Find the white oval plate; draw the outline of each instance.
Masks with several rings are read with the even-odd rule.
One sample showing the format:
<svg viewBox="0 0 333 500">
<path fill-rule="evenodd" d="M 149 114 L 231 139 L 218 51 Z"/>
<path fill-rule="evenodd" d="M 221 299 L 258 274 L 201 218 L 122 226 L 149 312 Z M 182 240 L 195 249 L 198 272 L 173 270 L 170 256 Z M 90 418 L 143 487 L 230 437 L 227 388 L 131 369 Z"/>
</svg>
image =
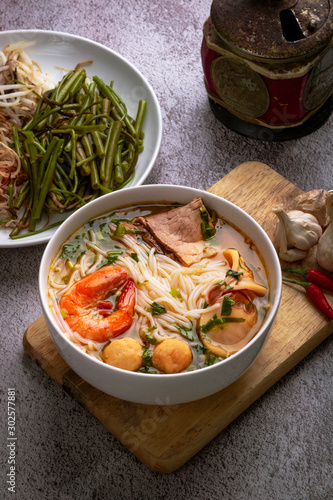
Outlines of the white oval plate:
<svg viewBox="0 0 333 500">
<path fill-rule="evenodd" d="M 97 75 L 107 83 L 114 82 L 113 86 L 124 101 L 131 116 L 135 116 L 139 99 L 147 100 L 147 107 L 143 127 L 145 135 L 144 150 L 140 153 L 134 177 L 127 187 L 138 185 L 142 184 L 151 170 L 156 160 L 160 147 L 162 135 L 162 120 L 160 107 L 156 96 L 152 88 L 145 78 L 130 62 L 114 51 L 96 42 L 78 36 L 65 33 L 42 30 L 16 30 L 14 31 L 0 32 L 0 51 L 9 44 L 35 41 L 34 45 L 25 50 L 29 57 L 38 63 L 44 73 L 49 73 L 56 82 L 60 81 L 64 73 L 61 68 L 68 70 L 72 69 L 80 62 L 92 60 L 92 64 L 85 67 L 88 76 Z M 57 229 L 53 228 L 39 234 L 15 240 L 10 239 L 8 230 L 0 229 L 0 247 L 12 247 L 29 246 L 47 242 Z M 49 224 L 64 219 L 66 215 L 51 215 Z"/>
</svg>

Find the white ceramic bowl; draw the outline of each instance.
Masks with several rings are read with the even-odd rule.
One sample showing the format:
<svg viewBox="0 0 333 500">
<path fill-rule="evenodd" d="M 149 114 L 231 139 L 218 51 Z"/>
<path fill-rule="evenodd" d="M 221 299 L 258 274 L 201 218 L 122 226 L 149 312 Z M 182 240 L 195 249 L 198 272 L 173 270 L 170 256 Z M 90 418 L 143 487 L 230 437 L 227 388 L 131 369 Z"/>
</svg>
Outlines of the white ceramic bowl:
<svg viewBox="0 0 333 500">
<path fill-rule="evenodd" d="M 282 281 L 279 261 L 272 243 L 261 227 L 247 214 L 235 205 L 215 195 L 188 187 L 165 185 L 149 185 L 130 188 L 107 195 L 90 203 L 73 214 L 61 225 L 47 245 L 41 263 L 39 275 L 39 289 L 44 316 L 58 350 L 70 367 L 81 377 L 93 386 L 117 398 L 144 404 L 178 404 L 200 399 L 215 393 L 229 385 L 242 375 L 253 362 L 259 353 L 271 328 L 278 309 L 281 296 Z M 264 324 L 254 338 L 239 352 L 216 364 L 195 371 L 178 374 L 158 374 L 152 375 L 122 370 L 103 363 L 84 353 L 69 340 L 60 330 L 49 308 L 47 300 L 47 278 L 51 263 L 61 246 L 73 232 L 89 220 L 104 213 L 128 204 L 163 201 L 188 203 L 197 197 L 201 197 L 206 205 L 250 236 L 258 248 L 267 266 L 271 288 L 270 293 L 271 305 Z"/>
</svg>

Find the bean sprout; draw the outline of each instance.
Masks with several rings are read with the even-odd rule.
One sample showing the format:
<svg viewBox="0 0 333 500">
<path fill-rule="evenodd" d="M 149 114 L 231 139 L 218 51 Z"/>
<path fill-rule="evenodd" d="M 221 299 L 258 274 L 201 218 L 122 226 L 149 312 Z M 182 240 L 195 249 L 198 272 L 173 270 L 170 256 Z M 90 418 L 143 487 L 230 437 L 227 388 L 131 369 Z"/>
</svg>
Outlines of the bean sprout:
<svg viewBox="0 0 333 500">
<path fill-rule="evenodd" d="M 30 119 L 34 114 L 40 95 L 55 85 L 48 75 L 42 73 L 41 69 L 37 63 L 31 60 L 24 50 L 35 42 L 28 42 L 9 45 L 0 52 L 0 218 L 3 225 L 13 227 L 16 217 L 14 209 L 19 193 L 28 177 L 23 168 L 19 157 L 11 147 L 14 141 L 12 130 L 12 124 L 21 128 L 24 119 Z"/>
</svg>

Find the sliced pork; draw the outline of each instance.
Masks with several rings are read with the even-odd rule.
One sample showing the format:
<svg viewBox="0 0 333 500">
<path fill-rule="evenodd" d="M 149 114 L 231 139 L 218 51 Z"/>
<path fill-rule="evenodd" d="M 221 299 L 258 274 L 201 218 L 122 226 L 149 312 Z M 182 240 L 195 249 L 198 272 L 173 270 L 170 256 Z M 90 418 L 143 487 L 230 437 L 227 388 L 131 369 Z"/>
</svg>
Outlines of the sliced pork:
<svg viewBox="0 0 333 500">
<path fill-rule="evenodd" d="M 203 237 L 202 226 L 203 219 L 202 214 L 205 213 L 207 223 L 212 229 L 214 228 L 207 211 L 201 199 L 197 198 L 187 205 L 154 215 L 145 217 L 140 217 L 137 221 L 145 226 L 157 241 L 160 244 L 169 252 L 173 253 L 184 265 L 189 266 L 200 261 L 203 257 L 211 257 L 217 254 L 217 250 L 208 243 Z"/>
</svg>

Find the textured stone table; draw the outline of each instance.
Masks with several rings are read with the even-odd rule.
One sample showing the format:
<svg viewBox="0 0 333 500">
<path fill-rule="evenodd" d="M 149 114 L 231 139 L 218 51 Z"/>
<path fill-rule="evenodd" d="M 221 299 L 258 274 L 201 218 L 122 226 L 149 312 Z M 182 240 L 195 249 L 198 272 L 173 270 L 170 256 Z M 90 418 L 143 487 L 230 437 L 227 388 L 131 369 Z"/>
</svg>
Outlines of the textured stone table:
<svg viewBox="0 0 333 500">
<path fill-rule="evenodd" d="M 332 497 L 332 340 L 328 339 L 323 343 L 182 468 L 168 476 L 154 473 L 141 463 L 59 387 L 23 352 L 22 337 L 26 328 L 41 315 L 37 284 L 39 263 L 45 245 L 19 249 L 0 249 L 1 370 L 1 457 L 7 461 L 7 387 L 16 387 L 17 446 L 16 499 L 139 499 L 198 499 L 327 500 Z M 203 83 L 200 55 L 203 23 L 209 15 L 211 1 L 162 0 L 158 2 L 146 0 L 109 2 L 98 0 L 31 0 L 28 4 L 22 0 L 3 0 L 0 9 L 0 30 L 27 29 L 45 29 L 73 33 L 99 42 L 115 50 L 132 62 L 147 78 L 156 92 L 163 114 L 163 139 L 157 163 L 145 183 L 174 183 L 206 189 L 239 164 L 250 159 L 264 162 L 304 190 L 315 188 L 333 189 L 332 116 L 317 132 L 298 140 L 281 143 L 264 143 L 241 137 L 217 122 L 210 110 Z M 7 466 L 2 467 L 1 498 L 9 498 Z"/>
</svg>

